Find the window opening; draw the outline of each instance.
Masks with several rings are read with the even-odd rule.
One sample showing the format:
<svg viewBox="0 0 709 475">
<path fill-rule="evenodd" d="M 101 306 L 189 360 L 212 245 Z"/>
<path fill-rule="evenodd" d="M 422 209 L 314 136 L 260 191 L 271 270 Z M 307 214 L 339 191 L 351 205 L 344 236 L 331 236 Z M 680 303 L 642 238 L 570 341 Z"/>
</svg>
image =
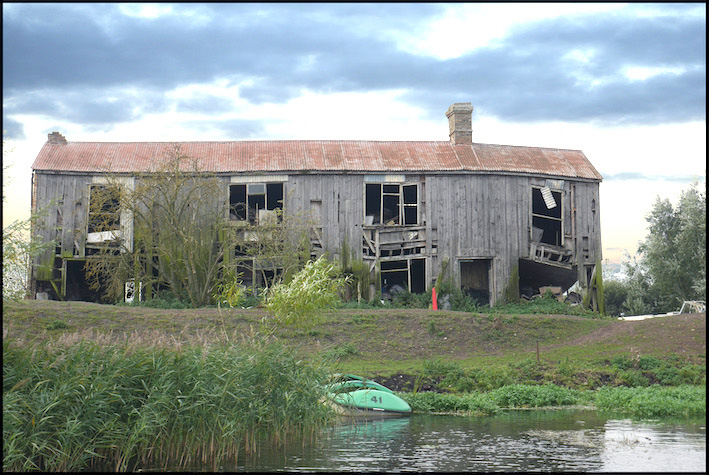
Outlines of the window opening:
<svg viewBox="0 0 709 475">
<path fill-rule="evenodd" d="M 383 224 L 388 226 L 407 225 L 418 225 L 418 186 L 414 184 L 391 184 L 367 183 L 365 189 L 365 224 Z"/>
<path fill-rule="evenodd" d="M 561 192 L 551 190 L 547 187 L 542 188 L 532 187 L 532 241 L 543 243 L 556 246 L 562 246 L 563 243 L 562 222 Z"/>
<path fill-rule="evenodd" d="M 88 221 L 88 232 L 90 233 L 120 230 L 120 215 L 119 190 L 117 186 L 109 185 L 92 185 L 90 188 L 90 199 Z"/>
<path fill-rule="evenodd" d="M 251 224 L 256 224 L 272 218 L 275 214 L 275 210 L 283 208 L 283 199 L 284 195 L 282 183 L 252 183 L 248 184 L 230 185 L 229 190 L 229 216 L 231 220 L 238 221 L 247 221 Z"/>
<path fill-rule="evenodd" d="M 418 225 L 418 200 L 417 185 L 403 185 L 404 220 L 404 225 Z"/>
<path fill-rule="evenodd" d="M 380 266 L 381 273 L 382 295 L 385 297 L 390 297 L 395 294 L 402 291 L 408 290 L 413 293 L 421 293 L 425 292 L 425 259 L 401 259 L 403 260 L 381 261 Z"/>
</svg>

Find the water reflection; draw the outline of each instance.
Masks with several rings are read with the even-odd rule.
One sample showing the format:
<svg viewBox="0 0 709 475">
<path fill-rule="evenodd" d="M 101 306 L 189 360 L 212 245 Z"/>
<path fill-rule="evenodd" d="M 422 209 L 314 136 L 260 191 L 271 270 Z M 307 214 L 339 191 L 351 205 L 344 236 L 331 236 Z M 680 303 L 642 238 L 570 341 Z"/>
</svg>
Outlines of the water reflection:
<svg viewBox="0 0 709 475">
<path fill-rule="evenodd" d="M 629 420 L 604 418 L 594 411 L 513 411 L 491 417 L 476 418 L 455 416 L 414 415 L 410 417 L 339 424 L 327 430 L 318 443 L 301 445 L 295 450 L 272 452 L 266 447 L 262 448 L 259 458 L 241 462 L 236 470 L 263 471 L 330 471 L 351 472 L 382 471 L 386 472 L 427 471 L 604 471 L 646 472 L 651 471 L 706 471 L 706 423 L 664 423 L 660 421 L 633 422 Z"/>
</svg>

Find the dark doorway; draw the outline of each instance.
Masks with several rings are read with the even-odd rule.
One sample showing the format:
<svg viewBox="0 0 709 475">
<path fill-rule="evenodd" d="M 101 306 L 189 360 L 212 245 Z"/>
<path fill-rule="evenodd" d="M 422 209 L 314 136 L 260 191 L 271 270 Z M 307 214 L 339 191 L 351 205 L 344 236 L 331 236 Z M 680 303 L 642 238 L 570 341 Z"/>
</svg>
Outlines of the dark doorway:
<svg viewBox="0 0 709 475">
<path fill-rule="evenodd" d="M 490 279 L 491 259 L 475 259 L 473 260 L 460 260 L 460 272 L 461 290 L 467 295 L 477 300 L 478 304 L 487 306 L 490 302 Z"/>
</svg>

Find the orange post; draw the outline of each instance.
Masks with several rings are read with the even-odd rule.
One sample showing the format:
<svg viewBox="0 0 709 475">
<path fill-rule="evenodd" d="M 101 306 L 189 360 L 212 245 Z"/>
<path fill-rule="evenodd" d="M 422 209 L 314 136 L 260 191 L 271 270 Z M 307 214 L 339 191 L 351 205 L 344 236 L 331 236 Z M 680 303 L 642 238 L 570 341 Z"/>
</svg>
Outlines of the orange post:
<svg viewBox="0 0 709 475">
<path fill-rule="evenodd" d="M 433 287 L 432 290 L 432 306 L 433 310 L 438 310 L 438 307 L 436 293 L 435 287 Z"/>
</svg>

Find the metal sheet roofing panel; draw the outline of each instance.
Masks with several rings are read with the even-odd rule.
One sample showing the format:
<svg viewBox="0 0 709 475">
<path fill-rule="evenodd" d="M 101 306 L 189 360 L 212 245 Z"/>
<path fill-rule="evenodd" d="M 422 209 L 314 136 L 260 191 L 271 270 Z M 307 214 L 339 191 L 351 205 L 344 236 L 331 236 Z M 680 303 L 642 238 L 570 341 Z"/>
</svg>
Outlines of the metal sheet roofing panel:
<svg viewBox="0 0 709 475">
<path fill-rule="evenodd" d="M 428 172 L 513 172 L 601 180 L 601 176 L 581 151 L 544 148 L 482 144 L 454 145 L 447 141 L 416 142 L 412 141 L 313 141 L 292 140 L 282 141 L 182 142 L 178 144 L 165 142 L 91 142 L 45 143 L 32 166 L 34 170 L 94 173 L 99 172 L 125 173 L 154 171 L 178 150 L 182 155 L 194 158 L 201 170 L 219 173 L 320 171 L 327 172 L 388 172 L 393 171 Z"/>
</svg>

